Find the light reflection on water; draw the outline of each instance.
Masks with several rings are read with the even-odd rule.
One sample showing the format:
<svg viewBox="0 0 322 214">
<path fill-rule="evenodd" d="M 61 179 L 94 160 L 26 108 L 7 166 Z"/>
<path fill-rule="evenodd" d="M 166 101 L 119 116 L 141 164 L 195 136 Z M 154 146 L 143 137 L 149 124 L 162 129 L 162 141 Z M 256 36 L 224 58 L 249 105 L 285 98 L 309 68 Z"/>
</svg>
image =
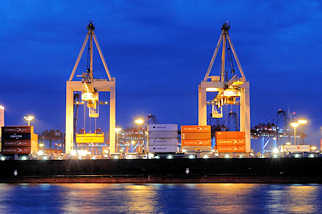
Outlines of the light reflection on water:
<svg viewBox="0 0 322 214">
<path fill-rule="evenodd" d="M 41 184 L 37 185 L 27 184 L 12 185 L 10 184 L 0 184 L 0 213 L 116 213 L 237 213 L 319 213 L 322 209 L 320 202 L 322 199 L 322 185 L 294 185 L 262 184 Z"/>
</svg>

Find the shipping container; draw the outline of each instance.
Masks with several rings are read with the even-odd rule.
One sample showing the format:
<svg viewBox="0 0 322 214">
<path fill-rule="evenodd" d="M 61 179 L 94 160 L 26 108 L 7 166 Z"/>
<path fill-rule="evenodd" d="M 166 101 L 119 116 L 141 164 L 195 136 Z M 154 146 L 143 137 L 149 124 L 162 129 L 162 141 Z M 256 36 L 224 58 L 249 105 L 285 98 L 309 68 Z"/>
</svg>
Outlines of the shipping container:
<svg viewBox="0 0 322 214">
<path fill-rule="evenodd" d="M 282 145 L 281 147 L 280 145 L 281 151 L 282 152 L 287 152 L 285 153 L 289 152 L 293 153 L 294 152 L 310 152 L 311 150 L 311 145 Z"/>
<path fill-rule="evenodd" d="M 9 133 L 33 133 L 33 126 L 4 126 L 6 127 L 2 127 L 2 132 Z"/>
<path fill-rule="evenodd" d="M 211 146 L 211 141 L 210 139 L 204 140 L 193 140 L 187 139 L 189 140 L 182 140 L 181 143 L 182 146 Z"/>
<path fill-rule="evenodd" d="M 185 126 L 181 126 L 181 133 L 197 133 L 204 132 L 208 133 L 209 132 L 210 134 L 211 130 L 211 126 L 207 125 L 206 126 L 190 125 L 183 125 Z"/>
<path fill-rule="evenodd" d="M 149 152 L 154 153 L 172 153 L 177 152 L 178 148 L 177 146 L 150 146 L 149 148 Z"/>
<path fill-rule="evenodd" d="M 104 133 L 100 134 L 91 133 L 87 133 L 85 134 L 76 134 L 76 142 L 77 144 L 86 143 L 104 143 Z"/>
<path fill-rule="evenodd" d="M 30 140 L 31 138 L 31 134 L 29 133 L 17 133 L 6 132 L 2 133 L 2 140 L 5 141 L 21 140 Z"/>
<path fill-rule="evenodd" d="M 151 131 L 148 133 L 148 137 L 151 138 L 177 138 L 178 136 L 178 132 L 176 131 Z"/>
<path fill-rule="evenodd" d="M 215 132 L 215 136 L 216 140 L 219 139 L 245 139 L 245 132 L 233 131 L 224 131 L 218 132 L 219 131 Z"/>
<path fill-rule="evenodd" d="M 27 147 L 25 146 L 30 147 L 31 145 L 31 140 L 18 140 L 13 141 L 7 141 L 3 142 L 2 146 L 5 147 Z"/>
<path fill-rule="evenodd" d="M 3 147 L 2 150 L 2 154 L 26 154 L 26 155 L 31 153 L 31 147 Z"/>
<path fill-rule="evenodd" d="M 245 145 L 243 146 L 215 146 L 215 149 L 220 153 L 224 153 L 239 152 L 246 152 L 246 147 Z"/>
<path fill-rule="evenodd" d="M 192 152 L 210 152 L 211 150 L 211 146 L 181 146 L 182 153 L 183 152 L 187 153 Z"/>
<path fill-rule="evenodd" d="M 221 146 L 226 146 L 241 145 L 245 145 L 245 141 L 246 142 L 244 138 L 242 139 L 217 139 L 216 141 L 216 145 Z"/>
<path fill-rule="evenodd" d="M 151 144 L 166 144 L 168 143 L 173 144 L 177 144 L 178 140 L 178 138 L 149 138 L 149 141 L 147 141 Z"/>
<path fill-rule="evenodd" d="M 201 133 L 181 133 L 181 136 L 182 140 L 210 140 L 211 138 L 211 133 L 209 132 L 205 132 Z"/>
<path fill-rule="evenodd" d="M 148 126 L 148 131 L 178 131 L 178 125 L 176 124 L 153 124 Z"/>
</svg>

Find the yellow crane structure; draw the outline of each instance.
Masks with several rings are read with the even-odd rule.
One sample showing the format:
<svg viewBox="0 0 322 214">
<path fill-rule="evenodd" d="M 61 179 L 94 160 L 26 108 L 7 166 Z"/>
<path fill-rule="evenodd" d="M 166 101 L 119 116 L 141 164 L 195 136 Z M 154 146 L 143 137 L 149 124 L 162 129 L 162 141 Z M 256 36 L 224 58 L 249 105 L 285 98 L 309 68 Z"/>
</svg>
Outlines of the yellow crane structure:
<svg viewBox="0 0 322 214">
<path fill-rule="evenodd" d="M 110 104 L 109 119 L 109 132 L 110 154 L 115 153 L 115 128 L 116 118 L 115 101 L 116 103 L 115 78 L 111 77 L 110 73 L 94 32 L 95 28 L 93 24 L 89 23 L 88 28 L 87 26 L 88 31 L 85 38 L 69 79 L 66 83 L 66 126 L 65 149 L 66 154 L 70 154 L 73 149 L 74 140 L 74 92 L 81 92 L 82 96 L 81 97 L 82 100 L 87 106 L 90 118 L 95 118 L 99 117 L 99 113 L 97 107 L 99 104 L 99 92 L 110 92 L 109 106 Z M 107 79 L 95 79 L 93 75 L 93 43 L 95 43 L 97 49 L 107 75 Z M 75 73 L 86 46 L 89 41 L 90 66 L 88 70 L 81 75 L 82 79 L 81 81 L 74 80 Z"/>
<path fill-rule="evenodd" d="M 223 118 L 223 105 L 239 105 L 240 112 L 239 116 L 240 126 L 240 131 L 245 132 L 246 137 L 245 141 L 246 145 L 246 152 L 250 152 L 250 106 L 249 87 L 249 83 L 246 79 L 242 68 L 233 45 L 229 36 L 229 32 L 230 27 L 228 23 L 225 23 L 221 29 L 221 33 L 206 73 L 203 80 L 198 87 L 198 121 L 199 125 L 207 125 L 207 105 L 211 105 L 211 114 L 213 118 Z M 228 78 L 225 62 L 228 57 L 234 58 L 240 74 L 236 74 L 233 70 L 231 77 Z M 220 75 L 210 75 L 216 57 L 219 51 L 220 47 L 222 47 L 221 60 L 221 66 Z M 217 93 L 214 99 L 207 102 L 207 93 L 213 93 Z M 227 56 L 227 48 L 231 51 L 233 56 Z"/>
</svg>

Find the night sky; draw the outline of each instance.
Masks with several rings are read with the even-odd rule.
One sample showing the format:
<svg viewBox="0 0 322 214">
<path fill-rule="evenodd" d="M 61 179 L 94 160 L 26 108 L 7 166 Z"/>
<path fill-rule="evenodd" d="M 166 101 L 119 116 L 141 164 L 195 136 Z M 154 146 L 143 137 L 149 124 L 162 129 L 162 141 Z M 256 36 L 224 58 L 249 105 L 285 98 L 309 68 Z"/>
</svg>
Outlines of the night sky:
<svg viewBox="0 0 322 214">
<path fill-rule="evenodd" d="M 130 125 L 136 116 L 154 113 L 160 123 L 197 124 L 197 87 L 206 71 L 219 36 L 221 25 L 228 19 L 231 24 L 230 35 L 251 88 L 251 115 L 252 125 L 261 121 L 267 122 L 273 119 L 278 108 L 288 109 L 310 120 L 310 130 L 316 132 L 321 124 L 322 60 L 321 56 L 322 44 L 322 4 L 318 1 L 253 1 L 249 0 L 229 1 L 199 0 L 191 1 L 185 0 L 143 1 L 125 0 L 105 1 L 45 1 L 41 0 L 19 1 L 1 1 L 0 16 L 2 27 L 0 33 L 1 65 L 0 103 L 6 107 L 6 125 L 24 124 L 23 116 L 28 113 L 34 114 L 37 119 L 34 124 L 39 131 L 51 128 L 64 130 L 65 122 L 65 82 L 69 77 L 87 31 L 86 26 L 92 20 L 96 27 L 96 34 L 111 73 L 117 82 L 117 124 L 124 127 Z M 77 73 L 85 71 L 87 59 L 83 59 Z M 97 63 L 96 72 L 104 75 L 102 65 Z"/>
</svg>

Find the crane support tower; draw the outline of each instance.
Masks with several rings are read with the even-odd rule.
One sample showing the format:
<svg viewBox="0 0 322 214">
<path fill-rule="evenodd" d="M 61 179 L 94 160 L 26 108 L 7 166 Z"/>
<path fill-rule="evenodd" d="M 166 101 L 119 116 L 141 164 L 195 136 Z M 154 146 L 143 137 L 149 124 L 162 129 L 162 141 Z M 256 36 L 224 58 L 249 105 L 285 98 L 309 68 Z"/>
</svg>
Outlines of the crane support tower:
<svg viewBox="0 0 322 214">
<path fill-rule="evenodd" d="M 112 78 L 111 76 L 94 32 L 95 28 L 93 24 L 90 22 L 87 28 L 88 32 L 83 43 L 75 64 L 69 79 L 66 83 L 66 130 L 65 147 L 65 151 L 68 155 L 73 149 L 74 135 L 74 92 L 82 92 L 82 100 L 86 101 L 89 112 L 89 117 L 93 118 L 97 118 L 99 113 L 97 111 L 97 105 L 99 105 L 98 98 L 98 92 L 110 92 L 109 106 L 110 104 L 109 119 L 109 132 L 110 154 L 115 153 L 115 132 L 116 114 L 115 105 L 116 99 L 115 82 L 115 78 Z M 107 79 L 94 79 L 93 74 L 93 41 L 95 44 L 107 75 Z M 82 73 L 82 81 L 73 80 L 77 68 L 84 51 L 85 47 L 89 41 L 90 64 L 89 68 L 86 73 Z"/>
<path fill-rule="evenodd" d="M 221 33 L 207 71 L 202 82 L 198 86 L 198 120 L 199 125 L 207 125 L 207 105 L 211 105 L 212 109 L 212 118 L 222 118 L 223 114 L 222 107 L 225 105 L 239 105 L 240 113 L 239 118 L 240 124 L 239 131 L 245 132 L 246 140 L 245 138 L 246 152 L 250 152 L 250 109 L 249 86 L 249 82 L 247 82 L 238 58 L 235 50 L 233 46 L 228 32 L 230 28 L 229 24 L 225 23 L 221 29 Z M 221 71 L 219 76 L 214 75 L 210 75 L 215 59 L 222 45 L 221 62 Z M 230 72 L 230 78 L 226 68 L 229 65 L 225 65 L 226 60 L 230 59 L 233 64 L 233 57 L 240 73 L 236 74 L 233 68 Z M 207 102 L 207 92 L 213 93 L 216 92 L 217 94 L 215 98 L 209 102 Z M 232 52 L 232 55 L 228 54 Z"/>
</svg>

